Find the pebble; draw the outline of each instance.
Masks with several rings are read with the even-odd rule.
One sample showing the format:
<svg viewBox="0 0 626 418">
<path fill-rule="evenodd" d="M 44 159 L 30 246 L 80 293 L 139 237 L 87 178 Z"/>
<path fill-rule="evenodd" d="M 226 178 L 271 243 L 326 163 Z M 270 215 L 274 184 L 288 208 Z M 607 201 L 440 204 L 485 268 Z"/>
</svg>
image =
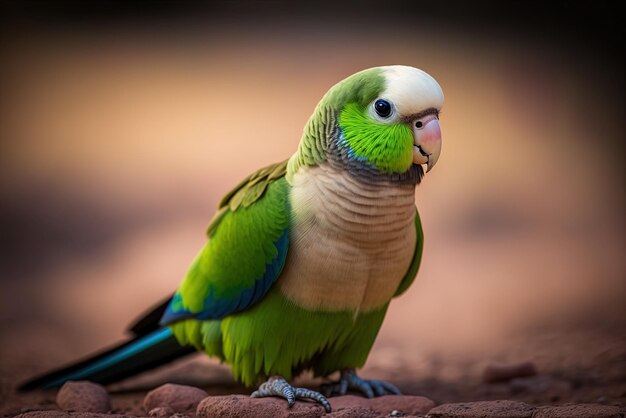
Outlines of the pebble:
<svg viewBox="0 0 626 418">
<path fill-rule="evenodd" d="M 324 418 L 376 418 L 380 417 L 380 414 L 370 408 L 354 407 L 352 408 L 346 408 L 336 411 L 324 416 Z"/>
<path fill-rule="evenodd" d="M 92 412 L 73 412 L 53 410 L 42 410 L 40 411 L 33 411 L 17 415 L 13 418 L 136 418 L 131 416 L 118 414 L 90 413 Z"/>
<path fill-rule="evenodd" d="M 217 417 L 250 417 L 254 416 L 297 417 L 318 417 L 324 414 L 323 408 L 314 402 L 299 401 L 290 409 L 286 408 L 286 401 L 276 397 L 257 399 L 242 395 L 234 395 L 232 396 L 214 396 L 204 399 L 198 406 L 196 413 L 198 417 L 212 418 Z M 390 395 L 369 399 L 359 396 L 348 395 L 329 398 L 332 410 L 331 417 L 361 417 L 366 418 L 391 414 L 395 412 L 397 416 L 426 414 L 434 406 L 434 402 L 427 398 L 419 396 Z"/>
<path fill-rule="evenodd" d="M 41 410 L 39 411 L 31 411 L 16 415 L 14 418 L 68 418 L 71 416 L 69 412 L 64 411 L 52 410 Z M 95 414 L 87 414 L 90 415 L 97 415 Z M 87 415 L 86 413 L 81 415 Z"/>
<path fill-rule="evenodd" d="M 227 396 L 210 396 L 202 400 L 198 406 L 196 412 L 197 417 L 204 418 L 253 418 L 262 417 L 285 418 L 318 418 L 325 414 L 325 410 L 321 405 L 311 402 L 299 401 L 292 407 L 288 409 L 286 400 L 277 397 L 259 398 L 252 398 L 246 395 L 229 395 Z"/>
<path fill-rule="evenodd" d="M 340 396 L 332 397 L 328 399 L 331 405 L 332 411 L 337 411 L 345 409 L 356 408 L 362 408 L 371 409 L 369 400 L 362 396 L 349 395 Z"/>
<path fill-rule="evenodd" d="M 537 407 L 533 418 L 620 418 L 620 408 L 616 406 L 611 406 L 596 404 L 579 404 L 575 405 L 553 406 Z"/>
<path fill-rule="evenodd" d="M 433 418 L 477 418 L 488 417 L 511 418 L 532 418 L 535 407 L 522 402 L 506 400 L 497 400 L 495 401 L 486 401 L 445 404 L 435 407 L 428 412 L 428 415 Z"/>
<path fill-rule="evenodd" d="M 405 415 L 418 415 L 425 414 L 435 407 L 435 403 L 431 400 L 425 397 L 420 396 L 400 395 L 388 395 L 374 398 L 368 400 L 371 408 L 383 415 L 388 415 L 395 411 L 396 411 Z"/>
<path fill-rule="evenodd" d="M 108 394 L 105 388 L 101 385 L 86 381 L 67 381 L 60 389 L 57 394 L 56 401 L 57 405 L 62 409 L 67 411 L 88 412 L 105 413 L 111 410 L 111 402 Z"/>
<path fill-rule="evenodd" d="M 209 396 L 205 391 L 196 387 L 174 384 L 165 384 L 149 392 L 144 399 L 143 404 L 144 410 L 152 412 L 157 408 L 167 408 L 173 412 L 167 416 L 177 412 L 186 412 L 195 410 L 201 400 Z M 158 410 L 154 414 L 165 414 L 166 410 Z M 166 415 L 155 415 L 155 417 L 163 418 Z"/>
<path fill-rule="evenodd" d="M 357 408 L 363 408 L 370 409 L 376 412 L 380 415 L 388 415 L 396 411 L 404 415 L 418 415 L 426 413 L 435 406 L 434 402 L 426 397 L 405 395 L 388 395 L 369 399 L 362 396 L 348 395 L 329 398 L 329 401 L 333 411 L 340 411 L 344 409 Z"/>
</svg>

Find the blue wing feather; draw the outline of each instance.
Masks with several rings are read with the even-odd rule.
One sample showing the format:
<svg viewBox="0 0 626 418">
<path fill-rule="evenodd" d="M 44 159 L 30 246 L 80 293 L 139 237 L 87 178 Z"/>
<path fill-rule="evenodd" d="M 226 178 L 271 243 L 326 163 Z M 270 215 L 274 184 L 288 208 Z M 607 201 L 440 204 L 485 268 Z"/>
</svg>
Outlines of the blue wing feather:
<svg viewBox="0 0 626 418">
<path fill-rule="evenodd" d="M 215 298 L 211 289 L 208 296 L 204 299 L 203 308 L 200 312 L 194 313 L 184 308 L 182 304 L 182 296 L 177 292 L 165 311 L 160 323 L 162 325 L 167 325 L 184 319 L 193 318 L 202 320 L 211 319 L 220 319 L 231 314 L 245 310 L 260 300 L 267 292 L 278 277 L 284 266 L 287 254 L 289 243 L 289 237 L 288 230 L 285 230 L 274 244 L 278 251 L 277 255 L 270 263 L 266 264 L 264 275 L 260 278 L 256 279 L 253 286 L 242 290 L 236 297 L 228 299 L 224 298 Z"/>
</svg>

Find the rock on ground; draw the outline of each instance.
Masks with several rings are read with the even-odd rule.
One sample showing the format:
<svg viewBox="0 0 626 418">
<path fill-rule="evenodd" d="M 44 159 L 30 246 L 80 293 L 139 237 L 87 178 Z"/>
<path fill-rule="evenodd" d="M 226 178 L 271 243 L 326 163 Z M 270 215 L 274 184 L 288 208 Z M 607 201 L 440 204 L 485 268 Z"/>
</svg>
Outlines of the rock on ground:
<svg viewBox="0 0 626 418">
<path fill-rule="evenodd" d="M 357 407 L 349 407 L 351 408 L 346 408 L 336 411 L 334 411 L 327 415 L 324 415 L 324 418 L 376 418 L 381 417 L 379 413 L 369 408 Z"/>
<path fill-rule="evenodd" d="M 264 398 L 254 398 L 244 395 L 231 395 L 229 396 L 211 396 L 202 400 L 198 406 L 196 411 L 196 415 L 201 418 L 255 418 L 260 417 L 289 418 L 318 418 L 325 414 L 324 408 L 320 405 L 310 402 L 297 401 L 295 405 L 291 408 L 287 408 L 287 404 L 286 400 L 274 397 Z"/>
<path fill-rule="evenodd" d="M 195 410 L 202 399 L 206 398 L 208 395 L 205 391 L 196 387 L 174 384 L 165 384 L 149 392 L 144 399 L 143 404 L 145 411 L 150 413 L 151 416 L 162 417 L 168 411 L 164 410 L 159 410 L 156 408 L 165 408 L 169 409 L 173 412 L 186 412 Z"/>
<path fill-rule="evenodd" d="M 420 396 L 398 395 L 388 395 L 370 399 L 360 396 L 347 395 L 329 398 L 333 412 L 348 409 L 362 408 L 372 410 L 381 415 L 388 415 L 395 410 L 405 415 L 418 415 L 426 413 L 435 406 L 433 401 L 425 397 Z"/>
<path fill-rule="evenodd" d="M 84 412 L 73 412 L 53 410 L 42 410 L 40 411 L 32 411 L 15 416 L 14 418 L 136 418 L 127 415 L 111 414 L 98 413 Z"/>
<path fill-rule="evenodd" d="M 435 403 L 431 400 L 425 397 L 420 396 L 398 395 L 390 395 L 386 396 L 381 396 L 368 400 L 371 408 L 377 412 L 384 415 L 389 415 L 394 411 L 398 411 L 405 415 L 418 415 L 425 414 L 435 407 Z"/>
<path fill-rule="evenodd" d="M 111 403 L 110 398 L 105 388 L 98 384 L 86 381 L 67 381 L 60 389 L 57 394 L 56 401 L 58 406 L 62 409 L 68 411 L 88 412 L 105 413 L 111 410 Z"/>
<path fill-rule="evenodd" d="M 558 406 L 547 406 L 535 407 L 521 402 L 505 400 L 489 401 L 444 404 L 436 407 L 429 411 L 428 416 L 434 418 L 478 418 L 487 417 L 510 418 L 618 418 L 623 417 L 623 412 L 619 407 L 596 404 L 581 404 Z"/>
<path fill-rule="evenodd" d="M 537 407 L 533 417 L 534 418 L 621 418 L 620 407 L 595 404 L 578 404 L 576 405 L 554 406 Z"/>
<path fill-rule="evenodd" d="M 198 417 L 208 418 L 219 417 L 250 417 L 261 416 L 284 417 L 319 417 L 325 414 L 324 409 L 316 403 L 299 401 L 289 410 L 285 400 L 273 397 L 259 399 L 241 395 L 233 395 L 231 396 L 214 396 L 204 399 L 198 406 L 196 413 Z M 426 413 L 434 406 L 434 402 L 427 398 L 418 396 L 385 396 L 369 399 L 359 396 L 347 395 L 329 398 L 333 412 L 328 417 L 349 417 L 368 418 L 390 414 L 394 411 L 399 414 L 406 415 L 421 415 Z"/>
<path fill-rule="evenodd" d="M 428 412 L 429 416 L 435 418 L 478 418 L 487 417 L 510 418 L 531 418 L 535 407 L 522 402 L 506 400 L 497 400 L 495 401 L 485 401 L 461 403 L 455 403 L 445 404 L 435 407 Z"/>
<path fill-rule="evenodd" d="M 333 412 L 345 409 L 356 408 L 362 408 L 371 409 L 369 400 L 366 397 L 351 395 L 332 397 L 328 399 L 331 405 Z"/>
<path fill-rule="evenodd" d="M 196 411 L 197 418 L 241 418 L 269 416 L 279 418 L 317 418 L 321 417 L 336 418 L 348 418 L 405 417 L 454 418 L 482 418 L 487 417 L 510 418 L 623 418 L 626 410 L 617 406 L 611 406 L 596 404 L 577 404 L 557 406 L 545 406 L 535 407 L 521 402 L 506 400 L 443 404 L 424 412 L 417 412 L 409 409 L 421 403 L 426 406 L 426 401 L 404 399 L 408 406 L 388 412 L 373 409 L 371 405 L 375 399 L 371 400 L 354 396 L 345 396 L 333 398 L 333 412 L 326 415 L 323 408 L 315 403 L 298 401 L 292 408 L 288 408 L 285 400 L 275 397 L 259 399 L 251 398 L 245 395 L 210 396 L 201 401 Z M 126 415 L 52 410 L 39 410 L 22 413 L 14 418 L 137 418 Z M 192 412 L 187 415 L 176 413 L 169 415 L 170 418 L 188 418 L 194 414 Z M 165 416 L 173 410 L 165 407 L 158 407 Z M 400 398 L 421 398 L 404 396 Z M 387 401 L 386 406 L 392 406 Z"/>
</svg>

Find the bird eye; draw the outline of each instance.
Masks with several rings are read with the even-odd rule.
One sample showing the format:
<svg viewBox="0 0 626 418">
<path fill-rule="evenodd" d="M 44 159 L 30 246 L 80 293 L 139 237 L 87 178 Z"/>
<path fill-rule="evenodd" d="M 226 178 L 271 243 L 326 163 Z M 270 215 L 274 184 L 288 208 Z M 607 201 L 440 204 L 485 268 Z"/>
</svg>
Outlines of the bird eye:
<svg viewBox="0 0 626 418">
<path fill-rule="evenodd" d="M 376 112 L 380 117 L 385 118 L 389 117 L 390 116 L 392 112 L 392 108 L 391 104 L 387 101 L 382 99 L 378 99 L 374 104 L 374 108 Z"/>
</svg>

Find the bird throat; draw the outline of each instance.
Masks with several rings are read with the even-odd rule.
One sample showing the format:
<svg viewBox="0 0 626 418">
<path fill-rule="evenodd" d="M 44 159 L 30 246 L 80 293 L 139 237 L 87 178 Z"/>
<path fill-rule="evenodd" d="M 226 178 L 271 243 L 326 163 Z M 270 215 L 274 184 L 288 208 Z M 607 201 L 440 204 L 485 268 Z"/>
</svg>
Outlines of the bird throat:
<svg viewBox="0 0 626 418">
<path fill-rule="evenodd" d="M 359 178 L 329 163 L 310 167 L 302 167 L 293 175 L 290 201 L 293 215 L 290 236 L 290 247 L 284 269 L 277 283 L 282 295 L 305 308 L 318 311 L 350 311 L 356 314 L 382 308 L 391 299 L 405 275 L 413 258 L 416 244 L 415 217 L 415 184 Z"/>
</svg>

